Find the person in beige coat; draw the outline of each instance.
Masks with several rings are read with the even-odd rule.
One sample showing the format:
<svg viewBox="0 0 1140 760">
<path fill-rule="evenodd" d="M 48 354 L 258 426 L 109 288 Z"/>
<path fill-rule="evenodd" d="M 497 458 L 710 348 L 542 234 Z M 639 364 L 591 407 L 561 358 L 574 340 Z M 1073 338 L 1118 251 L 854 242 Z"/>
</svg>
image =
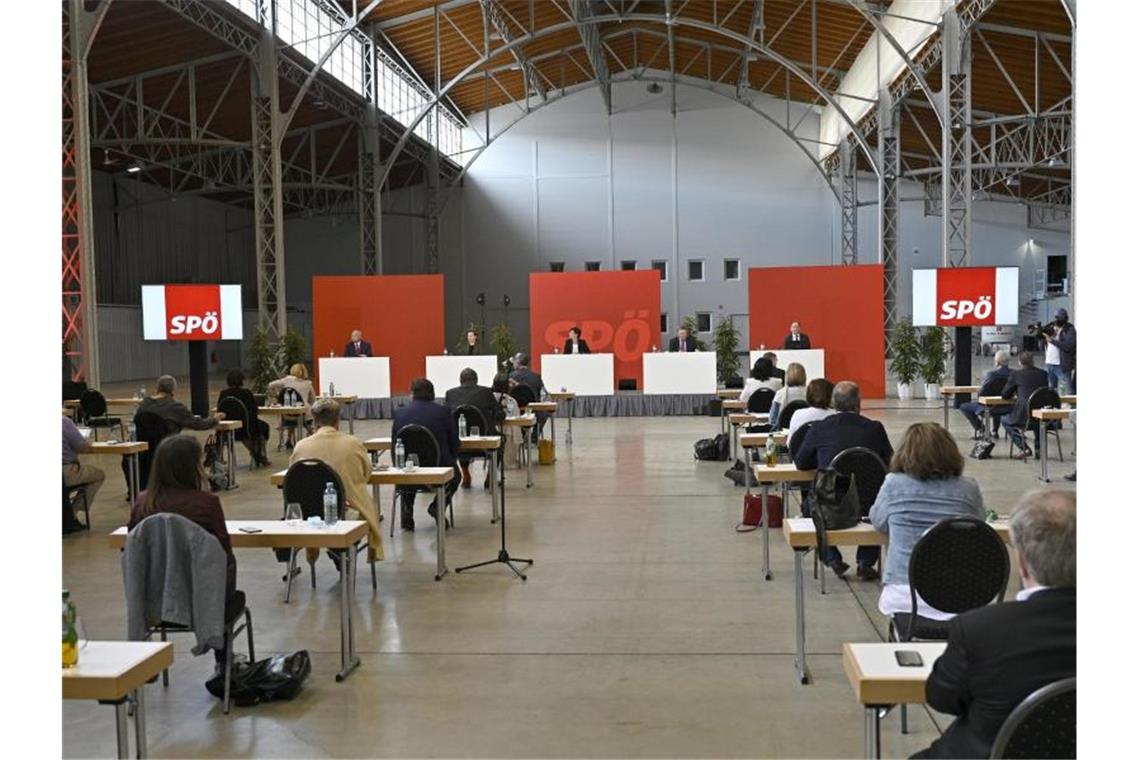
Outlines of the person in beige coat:
<svg viewBox="0 0 1140 760">
<path fill-rule="evenodd" d="M 372 469 L 370 457 L 362 442 L 354 436 L 339 431 L 340 405 L 332 398 L 320 398 L 311 406 L 311 413 L 317 428 L 313 434 L 297 442 L 290 458 L 290 464 L 303 459 L 317 459 L 324 462 L 337 472 L 345 488 L 348 508 L 356 511 L 369 524 L 369 560 L 384 558 L 380 536 L 378 509 L 370 494 L 369 481 Z"/>
</svg>

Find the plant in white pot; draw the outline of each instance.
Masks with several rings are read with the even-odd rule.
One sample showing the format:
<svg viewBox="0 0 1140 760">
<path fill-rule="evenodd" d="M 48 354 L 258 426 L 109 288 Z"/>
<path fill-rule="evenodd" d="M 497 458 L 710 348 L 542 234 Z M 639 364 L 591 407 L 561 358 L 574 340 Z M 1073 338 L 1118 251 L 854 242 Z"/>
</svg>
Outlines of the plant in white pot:
<svg viewBox="0 0 1140 760">
<path fill-rule="evenodd" d="M 947 360 L 951 353 L 950 345 L 946 331 L 940 326 L 934 326 L 926 329 L 923 333 L 920 340 L 920 374 L 925 382 L 925 398 L 930 399 L 938 399 L 940 395 L 940 388 L 947 369 Z"/>
<path fill-rule="evenodd" d="M 891 343 L 892 358 L 890 366 L 890 370 L 896 378 L 898 385 L 898 395 L 901 400 L 909 400 L 912 396 L 912 383 L 919 373 L 920 361 L 920 349 L 917 332 L 908 316 L 897 321 Z"/>
</svg>

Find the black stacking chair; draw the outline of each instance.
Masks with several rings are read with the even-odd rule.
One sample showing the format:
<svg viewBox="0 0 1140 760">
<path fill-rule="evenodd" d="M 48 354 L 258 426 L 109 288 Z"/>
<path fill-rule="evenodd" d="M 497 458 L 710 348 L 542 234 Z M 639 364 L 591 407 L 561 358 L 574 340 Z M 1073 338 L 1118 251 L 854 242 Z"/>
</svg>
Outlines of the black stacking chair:
<svg viewBox="0 0 1140 760">
<path fill-rule="evenodd" d="M 321 460 L 310 458 L 293 462 L 286 473 L 283 485 L 284 510 L 291 503 L 300 503 L 304 520 L 317 515 L 323 520 L 323 499 L 326 483 L 333 483 L 337 493 L 337 507 L 338 519 L 345 519 L 346 503 L 345 490 L 342 482 L 335 470 Z M 296 558 L 300 549 L 295 547 L 288 550 L 287 589 L 285 601 L 289 602 L 293 579 L 296 574 Z M 336 565 L 344 561 L 342 550 L 327 550 Z M 373 591 L 377 588 L 375 561 L 370 562 Z M 315 563 L 310 563 L 311 587 L 315 588 Z M 357 552 L 362 551 L 367 544 L 358 547 Z"/>
<path fill-rule="evenodd" d="M 748 398 L 747 407 L 747 411 L 751 413 L 767 413 L 770 409 L 775 396 L 775 391 L 769 388 L 760 388 L 752 393 Z"/>
<path fill-rule="evenodd" d="M 786 430 L 790 425 L 791 418 L 794 412 L 808 407 L 807 401 L 798 399 L 789 402 L 781 408 L 777 424 L 776 429 L 781 430 Z"/>
<path fill-rule="evenodd" d="M 806 438 L 807 432 L 814 423 L 814 421 L 802 424 L 789 439 L 788 444 L 789 453 L 793 458 Z"/>
<path fill-rule="evenodd" d="M 62 392 L 64 405 L 69 401 L 76 401 L 80 400 L 83 394 L 87 389 L 87 382 L 79 381 L 64 381 L 62 384 Z M 74 421 L 78 424 L 82 421 L 83 416 L 81 407 L 74 409 L 73 416 Z"/>
<path fill-rule="evenodd" d="M 82 509 L 85 517 L 83 524 L 87 531 L 91 530 L 90 517 L 90 507 L 86 495 L 86 485 L 80 485 L 68 486 L 65 482 L 63 485 L 63 498 L 66 509 L 71 509 L 73 513 L 77 513 Z"/>
<path fill-rule="evenodd" d="M 918 615 L 918 599 L 919 595 L 931 608 L 956 615 L 969 610 L 985 606 L 1003 597 L 1007 586 L 1010 567 L 1009 558 L 1005 545 L 994 529 L 981 519 L 963 516 L 944 519 L 928 530 L 914 546 L 910 559 L 908 573 L 912 604 L 910 613 L 897 613 L 892 616 L 888 632 L 890 641 L 906 642 L 914 640 L 947 640 L 949 633 L 949 621 L 932 620 Z M 906 734 L 906 708 L 900 705 L 902 732 Z"/>
<path fill-rule="evenodd" d="M 279 452 L 285 444 L 291 451 L 296 442 L 298 428 L 302 423 L 303 417 L 281 414 L 278 428 L 279 436 L 277 447 Z M 277 395 L 277 401 L 282 406 L 292 407 L 304 401 L 299 392 L 292 388 L 285 387 Z"/>
<path fill-rule="evenodd" d="M 481 435 L 496 435 L 497 431 L 488 422 L 481 409 L 469 404 L 462 404 L 453 409 L 453 418 L 458 429 L 460 418 L 465 419 L 469 431 L 474 427 L 478 427 Z M 484 460 L 486 469 L 489 474 L 491 470 L 490 464 L 494 461 L 492 452 L 484 452 L 480 455 Z"/>
<path fill-rule="evenodd" d="M 1061 426 L 1060 421 L 1051 421 L 1041 427 L 1041 421 L 1031 418 L 1032 411 L 1049 407 L 1059 409 L 1061 405 L 1059 395 L 1056 390 L 1045 387 L 1041 387 L 1032 392 L 1027 403 L 1029 417 L 1027 419 L 1026 424 L 1018 427 L 1024 439 L 1029 431 L 1038 430 L 1040 437 L 1052 433 L 1057 443 L 1056 448 L 1061 462 L 1063 462 L 1063 452 L 1059 437 Z M 1013 441 L 1011 437 L 1009 448 L 1009 457 L 1013 457 Z M 1035 440 L 1035 446 L 1039 446 L 1039 442 Z"/>
<path fill-rule="evenodd" d="M 242 426 L 234 432 L 234 438 L 238 441 L 248 440 L 251 430 L 246 408 L 238 399 L 231 396 L 222 398 L 218 401 L 217 410 L 225 415 L 225 420 L 236 420 L 241 422 Z M 253 470 L 256 463 L 252 455 L 250 457 L 249 470 Z M 227 450 L 226 455 L 230 455 Z"/>
<path fill-rule="evenodd" d="M 855 476 L 857 485 L 862 515 L 867 516 L 887 475 L 887 467 L 877 453 L 865 447 L 851 447 L 840 452 L 833 458 L 830 467 L 844 474 Z"/>
<path fill-rule="evenodd" d="M 79 398 L 85 424 L 93 430 L 94 441 L 98 441 L 98 432 L 100 428 L 120 427 L 120 440 L 125 440 L 126 434 L 122 418 L 118 417 L 111 417 L 107 415 L 107 404 L 105 398 L 99 391 L 92 389 L 86 389 Z"/>
<path fill-rule="evenodd" d="M 991 749 L 990 758 L 1076 758 L 1077 748 L 1076 677 L 1071 677 L 1047 685 L 1037 690 L 1024 699 L 1008 716 L 997 734 Z"/>
<path fill-rule="evenodd" d="M 152 412 L 140 412 L 135 415 L 134 420 L 136 441 L 146 442 L 148 446 L 146 450 L 139 453 L 137 458 L 139 483 L 140 489 L 145 489 L 149 480 L 150 465 L 155 451 L 164 438 L 180 433 L 180 429 L 173 423 Z M 129 477 L 127 461 L 123 457 L 122 468 L 125 476 Z"/>
<path fill-rule="evenodd" d="M 433 433 L 426 427 L 416 424 L 409 424 L 399 429 L 393 437 L 393 463 L 395 463 L 394 449 L 397 442 L 403 441 L 405 458 L 413 454 L 417 456 L 420 467 L 437 467 L 440 460 L 440 446 Z M 396 519 L 396 508 L 400 495 L 410 490 L 417 493 L 435 490 L 425 486 L 402 486 L 394 489 L 391 513 L 390 537 L 394 536 L 394 530 Z M 441 512 L 437 514 L 437 519 L 446 519 L 449 508 L 452 525 L 454 518 L 452 501 L 449 497 L 446 505 L 436 505 Z"/>
</svg>

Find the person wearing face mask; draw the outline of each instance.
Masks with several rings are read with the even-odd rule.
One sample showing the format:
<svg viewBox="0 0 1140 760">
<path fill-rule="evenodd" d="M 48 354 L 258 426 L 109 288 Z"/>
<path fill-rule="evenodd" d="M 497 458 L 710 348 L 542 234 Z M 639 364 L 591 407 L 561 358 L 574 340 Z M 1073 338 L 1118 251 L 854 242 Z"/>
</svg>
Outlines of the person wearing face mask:
<svg viewBox="0 0 1140 760">
<path fill-rule="evenodd" d="M 1063 395 L 1070 393 L 1076 394 L 1076 329 L 1069 320 L 1069 316 L 1066 309 L 1062 308 L 1056 311 L 1053 335 L 1045 337 L 1050 345 L 1058 348 L 1061 372 L 1061 377 L 1058 386 L 1058 392 Z"/>
</svg>

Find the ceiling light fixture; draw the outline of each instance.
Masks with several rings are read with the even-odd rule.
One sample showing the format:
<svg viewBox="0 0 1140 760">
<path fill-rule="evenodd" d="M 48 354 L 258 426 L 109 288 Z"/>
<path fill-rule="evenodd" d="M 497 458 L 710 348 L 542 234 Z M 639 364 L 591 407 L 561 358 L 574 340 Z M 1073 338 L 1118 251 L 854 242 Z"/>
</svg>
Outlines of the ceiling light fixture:
<svg viewBox="0 0 1140 760">
<path fill-rule="evenodd" d="M 647 91 L 652 94 L 658 94 L 663 91 L 663 87 L 659 83 L 655 82 L 650 82 L 647 86 Z"/>
<path fill-rule="evenodd" d="M 142 167 L 139 162 L 135 161 L 128 165 L 125 172 L 132 174 L 136 174 L 142 171 Z"/>
</svg>

